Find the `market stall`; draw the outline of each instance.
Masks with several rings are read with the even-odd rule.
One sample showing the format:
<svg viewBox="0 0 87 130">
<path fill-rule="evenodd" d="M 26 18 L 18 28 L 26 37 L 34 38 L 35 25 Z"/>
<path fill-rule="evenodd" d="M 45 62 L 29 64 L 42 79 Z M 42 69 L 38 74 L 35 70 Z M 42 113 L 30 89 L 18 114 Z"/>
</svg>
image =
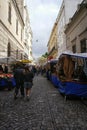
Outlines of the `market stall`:
<svg viewBox="0 0 87 130">
<path fill-rule="evenodd" d="M 0 58 L 0 89 L 8 88 L 7 89 L 9 90 L 15 87 L 16 83 L 15 82 L 14 76 L 13 76 L 11 68 L 11 64 L 16 61 L 14 58 L 10 57 L 3 57 L 5 58 Z"/>
<path fill-rule="evenodd" d="M 0 91 L 1 89 L 5 89 L 5 88 L 9 90 L 10 90 L 15 87 L 16 83 L 15 82 L 15 78 L 14 80 L 13 74 L 7 74 L 3 73 L 1 74 L 0 75 Z"/>
<path fill-rule="evenodd" d="M 87 53 L 77 53 L 79 54 L 75 53 L 77 54 L 73 53 L 75 54 L 71 53 L 62 53 L 59 58 L 58 63 L 58 69 L 57 67 L 58 73 L 58 78 L 57 78 L 59 83 L 58 86 L 59 86 L 58 89 L 61 94 L 65 95 L 65 97 L 75 96 L 78 97 L 83 98 L 87 98 Z"/>
</svg>

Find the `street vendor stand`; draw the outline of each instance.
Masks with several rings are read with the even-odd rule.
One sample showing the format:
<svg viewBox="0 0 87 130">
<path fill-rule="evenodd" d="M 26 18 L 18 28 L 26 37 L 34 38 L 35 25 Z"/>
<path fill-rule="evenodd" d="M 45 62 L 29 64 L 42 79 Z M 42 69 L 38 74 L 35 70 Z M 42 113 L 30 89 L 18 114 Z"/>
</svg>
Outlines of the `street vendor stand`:
<svg viewBox="0 0 87 130">
<path fill-rule="evenodd" d="M 48 61 L 46 66 L 47 70 L 46 68 L 47 72 L 46 70 L 47 79 L 51 81 L 55 87 L 58 87 L 58 82 L 57 78 L 56 67 L 58 60 L 56 59 L 50 59 L 52 60 Z"/>
<path fill-rule="evenodd" d="M 59 58 L 58 63 L 58 69 L 57 67 L 58 73 L 58 83 L 59 81 L 58 87 L 59 85 L 58 89 L 61 94 L 65 95 L 65 97 L 71 97 L 71 96 L 83 98 L 87 98 L 87 53 L 80 53 L 76 54 L 70 53 L 62 53 Z"/>
<path fill-rule="evenodd" d="M 0 72 L 0 89 L 5 89 L 5 88 L 9 90 L 10 90 L 15 87 L 16 83 L 15 82 L 14 76 L 12 72 L 10 67 L 12 63 L 16 61 L 14 58 L 10 57 L 3 57 L 5 58 L 0 58 L 0 63 L 3 67 L 3 65 L 7 65 L 9 69 L 8 73 L 3 72 L 5 71 Z"/>
<path fill-rule="evenodd" d="M 13 89 L 15 86 L 16 85 L 15 80 L 13 76 L 14 75 L 9 73 L 7 74 L 2 73 L 1 75 L 0 73 L 0 91 L 1 89 L 5 89 L 5 88 L 9 90 Z"/>
</svg>

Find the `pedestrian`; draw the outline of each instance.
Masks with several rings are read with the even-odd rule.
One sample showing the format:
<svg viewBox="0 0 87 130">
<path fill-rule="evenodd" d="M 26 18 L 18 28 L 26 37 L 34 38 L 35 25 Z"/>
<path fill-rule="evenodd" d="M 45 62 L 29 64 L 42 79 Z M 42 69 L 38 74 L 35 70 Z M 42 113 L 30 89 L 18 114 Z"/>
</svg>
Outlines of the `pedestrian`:
<svg viewBox="0 0 87 130">
<path fill-rule="evenodd" d="M 24 86 L 26 94 L 26 98 L 28 101 L 30 96 L 32 85 L 33 87 L 33 78 L 34 76 L 32 70 L 31 72 L 28 66 L 26 68 L 25 66 L 24 73 Z"/>
<path fill-rule="evenodd" d="M 0 66 L 0 74 L 4 73 L 3 72 L 3 68 L 1 64 Z"/>
<path fill-rule="evenodd" d="M 8 66 L 6 64 L 4 68 L 4 73 L 8 73 Z"/>
<path fill-rule="evenodd" d="M 36 74 L 36 67 L 34 66 L 33 65 L 32 70 L 35 77 Z"/>
<path fill-rule="evenodd" d="M 19 88 L 20 89 L 21 97 L 24 98 L 24 78 L 23 71 L 24 69 L 18 66 L 14 71 L 14 76 L 16 83 L 14 97 L 14 99 L 18 99 L 17 98 L 19 92 Z"/>
</svg>

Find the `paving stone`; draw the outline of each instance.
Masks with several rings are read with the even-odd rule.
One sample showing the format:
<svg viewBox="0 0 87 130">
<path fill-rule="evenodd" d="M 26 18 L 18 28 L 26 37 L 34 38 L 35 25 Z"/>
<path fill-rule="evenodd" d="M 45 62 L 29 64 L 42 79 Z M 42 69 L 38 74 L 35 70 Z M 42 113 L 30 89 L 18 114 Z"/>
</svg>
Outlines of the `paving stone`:
<svg viewBox="0 0 87 130">
<path fill-rule="evenodd" d="M 46 79 L 46 78 L 39 75 L 34 77 L 34 83 L 31 94 L 30 100 L 27 103 L 26 99 L 20 99 L 20 93 L 17 100 L 14 100 L 13 98 L 14 94 L 14 90 L 10 91 L 4 90 L 6 91 L 0 91 L 0 130 L 87 130 L 87 106 L 85 105 L 87 102 L 85 99 L 85 104 L 81 104 L 83 103 L 79 100 L 69 100 L 65 101 L 63 96 L 61 96 L 57 88 L 54 87 L 51 83 L 51 82 Z"/>
</svg>

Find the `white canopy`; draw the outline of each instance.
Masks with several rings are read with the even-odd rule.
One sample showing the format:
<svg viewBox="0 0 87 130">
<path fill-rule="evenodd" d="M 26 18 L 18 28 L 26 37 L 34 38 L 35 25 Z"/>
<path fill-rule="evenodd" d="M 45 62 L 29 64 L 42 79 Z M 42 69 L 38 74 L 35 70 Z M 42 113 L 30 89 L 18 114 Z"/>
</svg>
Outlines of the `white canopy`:
<svg viewBox="0 0 87 130">
<path fill-rule="evenodd" d="M 58 58 L 62 55 L 68 55 L 76 57 L 87 58 L 87 53 L 74 53 L 66 51 L 62 53 L 61 53 L 59 57 Z"/>
<path fill-rule="evenodd" d="M 11 63 L 16 61 L 16 59 L 12 57 L 2 57 L 4 58 L 0 58 L 0 64 L 11 64 Z"/>
</svg>

